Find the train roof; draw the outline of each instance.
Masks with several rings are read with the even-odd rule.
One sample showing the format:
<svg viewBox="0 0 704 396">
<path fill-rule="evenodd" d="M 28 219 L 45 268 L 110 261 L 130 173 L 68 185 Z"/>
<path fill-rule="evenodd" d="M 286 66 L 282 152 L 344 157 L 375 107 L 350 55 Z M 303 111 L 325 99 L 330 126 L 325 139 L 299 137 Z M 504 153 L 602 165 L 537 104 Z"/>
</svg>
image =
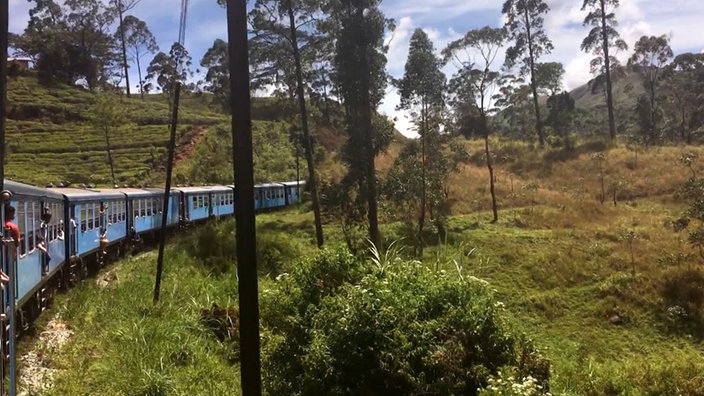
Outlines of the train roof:
<svg viewBox="0 0 704 396">
<path fill-rule="evenodd" d="M 305 180 L 300 180 L 302 181 L 294 181 L 282 182 L 279 184 L 287 185 L 285 186 L 290 186 L 305 185 L 306 184 Z"/>
<path fill-rule="evenodd" d="M 227 186 L 217 185 L 213 185 L 209 186 L 196 186 L 176 187 L 172 189 L 188 194 L 195 193 L 220 192 L 232 192 L 232 188 Z"/>
<path fill-rule="evenodd" d="M 156 191 L 151 191 L 151 189 L 145 188 L 144 189 L 140 188 L 125 187 L 123 188 L 101 188 L 96 190 L 102 193 L 111 193 L 115 192 L 121 194 L 123 198 L 125 195 L 129 197 L 137 197 L 154 196 Z"/>
<path fill-rule="evenodd" d="M 259 187 L 260 188 L 270 188 L 275 187 L 279 188 L 283 187 L 282 183 L 261 183 L 255 185 L 255 188 Z"/>
<path fill-rule="evenodd" d="M 144 188 L 151 193 L 154 193 L 159 194 L 163 196 L 164 192 L 165 192 L 165 188 L 148 187 L 150 188 Z M 175 187 L 171 187 L 170 190 L 170 194 L 168 195 L 177 195 L 179 194 L 179 190 Z"/>
<path fill-rule="evenodd" d="M 43 197 L 55 199 L 63 200 L 63 196 L 55 191 L 48 189 L 14 181 L 5 179 L 4 182 L 4 188 L 10 191 L 13 195 L 18 196 L 22 196 Z"/>
<path fill-rule="evenodd" d="M 124 198 L 124 195 L 118 191 L 110 189 L 92 189 L 84 188 L 62 187 L 57 188 L 52 188 L 50 189 L 62 195 L 69 201 L 73 202 L 106 199 L 117 199 Z"/>
</svg>

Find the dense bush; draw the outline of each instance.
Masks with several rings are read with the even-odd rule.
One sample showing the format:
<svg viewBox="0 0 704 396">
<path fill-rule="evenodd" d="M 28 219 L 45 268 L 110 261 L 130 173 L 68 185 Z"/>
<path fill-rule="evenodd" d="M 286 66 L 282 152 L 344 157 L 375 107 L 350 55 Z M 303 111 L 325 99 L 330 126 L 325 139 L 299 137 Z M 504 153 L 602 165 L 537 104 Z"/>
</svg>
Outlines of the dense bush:
<svg viewBox="0 0 704 396">
<path fill-rule="evenodd" d="M 697 268 L 688 267 L 690 268 L 678 268 L 670 270 L 667 274 L 662 289 L 662 295 L 665 306 L 666 321 L 670 326 L 671 330 L 687 333 L 700 337 L 704 328 L 704 272 Z"/>
<path fill-rule="evenodd" d="M 292 273 L 280 276 L 272 289 L 263 291 L 262 306 L 262 319 L 264 326 L 264 384 L 269 394 L 330 395 L 361 394 L 475 394 L 499 368 L 517 363 L 516 339 L 508 330 L 502 318 L 501 304 L 497 303 L 486 284 L 477 280 L 465 280 L 429 269 L 417 262 L 407 262 L 395 259 L 382 266 L 359 262 L 347 252 L 338 249 L 323 252 L 296 267 Z"/>
</svg>

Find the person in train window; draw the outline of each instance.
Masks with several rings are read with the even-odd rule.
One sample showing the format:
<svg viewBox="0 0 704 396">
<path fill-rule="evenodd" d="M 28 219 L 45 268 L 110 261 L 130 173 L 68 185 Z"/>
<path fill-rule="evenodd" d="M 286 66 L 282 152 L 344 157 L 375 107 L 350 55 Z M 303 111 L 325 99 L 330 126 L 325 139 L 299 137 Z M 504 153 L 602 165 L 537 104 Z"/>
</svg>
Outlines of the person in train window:
<svg viewBox="0 0 704 396">
<path fill-rule="evenodd" d="M 64 224 L 63 220 L 59 220 L 59 224 L 57 234 L 57 239 L 63 241 L 64 239 Z"/>
<path fill-rule="evenodd" d="M 105 228 L 101 227 L 99 233 L 99 245 L 101 250 L 101 254 L 105 255 L 107 253 L 106 249 L 108 244 L 107 232 Z"/>
<path fill-rule="evenodd" d="M 40 233 L 38 238 L 37 247 L 42 253 L 46 255 L 46 262 L 50 262 L 51 258 L 48 253 L 49 231 L 49 224 L 52 217 L 51 213 L 48 209 L 44 209 L 41 218 L 40 229 Z"/>
<path fill-rule="evenodd" d="M 15 218 L 16 209 L 10 205 L 6 205 L 4 208 L 4 212 L 5 222 L 4 227 L 5 233 L 5 237 L 10 238 L 14 241 L 14 245 L 12 251 L 13 259 L 16 259 L 17 255 L 17 250 L 19 246 L 21 237 L 17 225 L 12 222 Z M 9 276 L 5 272 L 0 269 L 0 284 L 4 289 L 4 285 L 9 281 Z"/>
</svg>

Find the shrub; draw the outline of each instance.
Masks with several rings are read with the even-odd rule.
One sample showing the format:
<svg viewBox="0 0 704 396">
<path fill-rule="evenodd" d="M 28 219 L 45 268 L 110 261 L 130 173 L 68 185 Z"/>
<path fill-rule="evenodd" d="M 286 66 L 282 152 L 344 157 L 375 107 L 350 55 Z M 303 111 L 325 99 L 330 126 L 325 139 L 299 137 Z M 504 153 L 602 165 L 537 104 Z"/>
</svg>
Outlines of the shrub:
<svg viewBox="0 0 704 396">
<path fill-rule="evenodd" d="M 300 252 L 302 248 L 296 240 L 283 232 L 265 231 L 257 229 L 257 266 L 260 273 L 276 275 L 289 269 L 292 263 L 300 257 Z"/>
<path fill-rule="evenodd" d="M 218 221 L 212 221 L 196 231 L 193 237 L 188 239 L 186 243 L 186 249 L 189 254 L 198 260 L 203 267 L 216 273 L 223 273 L 234 267 L 233 264 L 236 256 L 235 223 L 231 221 L 216 222 Z"/>
<path fill-rule="evenodd" d="M 700 269 L 691 268 L 675 269 L 665 275 L 665 281 L 662 290 L 662 294 L 666 307 L 666 319 L 674 330 L 700 335 L 704 329 L 704 319 L 702 313 L 702 309 L 704 306 L 704 274 Z"/>
<path fill-rule="evenodd" d="M 276 280 L 275 287 L 263 291 L 264 357 L 265 389 L 271 394 L 475 394 L 500 367 L 517 364 L 516 341 L 504 323 L 501 307 L 483 281 L 458 279 L 443 272 L 433 271 L 416 262 L 394 261 L 394 266 L 385 266 L 383 271 L 371 263 L 363 267 L 346 251 L 338 249 L 321 253 Z M 525 371 L 536 371 L 529 367 L 545 367 L 535 363 L 538 359 L 525 357 Z"/>
</svg>

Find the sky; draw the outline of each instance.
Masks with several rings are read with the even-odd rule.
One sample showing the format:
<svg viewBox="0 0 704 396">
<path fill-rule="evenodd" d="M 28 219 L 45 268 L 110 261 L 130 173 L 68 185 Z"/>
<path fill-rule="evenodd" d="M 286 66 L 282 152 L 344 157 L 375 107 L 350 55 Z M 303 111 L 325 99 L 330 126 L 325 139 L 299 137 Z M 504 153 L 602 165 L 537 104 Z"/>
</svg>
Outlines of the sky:
<svg viewBox="0 0 704 396">
<path fill-rule="evenodd" d="M 504 23 L 500 12 L 503 0 L 384 0 L 380 6 L 387 18 L 393 18 L 397 24 L 396 31 L 387 33 L 386 40 L 389 44 L 387 70 L 393 77 L 402 77 L 411 35 L 417 27 L 427 31 L 438 53 L 450 42 L 459 38 L 470 30 L 486 26 L 499 27 Z M 621 0 L 616 13 L 621 36 L 630 47 L 643 35 L 668 35 L 674 53 L 701 52 L 704 48 L 704 26 L 701 21 L 704 14 L 704 0 Z M 580 51 L 580 45 L 589 28 L 582 25 L 586 12 L 581 11 L 582 0 L 546 0 L 550 10 L 545 17 L 546 31 L 554 46 L 552 53 L 541 57 L 540 62 L 562 62 L 566 71 L 563 82 L 565 89 L 571 90 L 590 80 L 589 62 L 593 56 Z M 226 39 L 227 29 L 225 10 L 217 5 L 215 0 L 189 0 L 185 45 L 196 65 L 216 38 Z M 142 0 L 130 13 L 145 21 L 156 38 L 162 51 L 168 52 L 170 45 L 178 39 L 180 0 Z M 414 136 L 413 127 L 404 112 L 396 110 L 399 100 L 398 93 L 390 86 L 379 110 L 396 120 L 396 129 L 408 136 Z M 21 34 L 27 23 L 29 10 L 34 3 L 26 0 L 9 0 L 9 31 Z M 616 55 L 624 63 L 630 54 L 623 52 Z M 137 81 L 136 70 L 131 69 L 130 78 L 132 82 Z M 444 69 L 450 78 L 453 70 L 448 67 Z M 498 57 L 496 63 L 500 66 L 504 57 Z"/>
</svg>

